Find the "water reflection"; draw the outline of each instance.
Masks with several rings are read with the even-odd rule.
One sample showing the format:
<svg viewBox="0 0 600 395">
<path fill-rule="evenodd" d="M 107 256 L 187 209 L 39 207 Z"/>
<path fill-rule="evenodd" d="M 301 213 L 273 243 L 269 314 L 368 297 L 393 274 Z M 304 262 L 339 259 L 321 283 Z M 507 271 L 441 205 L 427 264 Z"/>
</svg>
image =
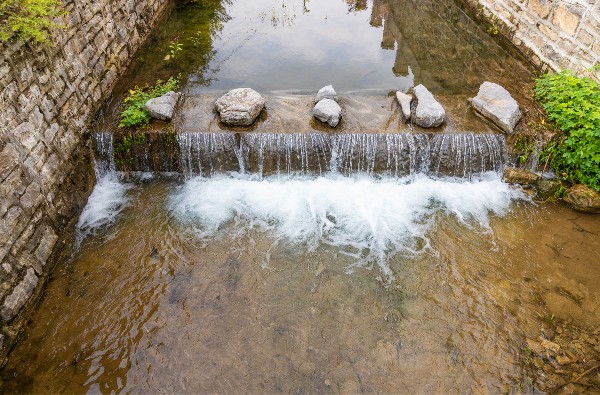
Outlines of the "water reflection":
<svg viewBox="0 0 600 395">
<path fill-rule="evenodd" d="M 418 83 L 423 83 L 435 91 L 443 93 L 470 93 L 485 79 L 513 84 L 517 81 L 529 81 L 530 75 L 526 68 L 499 47 L 484 29 L 469 19 L 453 1 L 379 0 L 346 0 L 335 2 L 323 0 L 291 1 L 256 0 L 252 2 L 235 2 L 226 6 L 226 13 L 231 19 L 223 24 L 223 28 L 214 42 L 215 55 L 204 74 L 205 84 L 192 82 L 189 87 L 191 92 L 198 93 L 211 89 L 223 90 L 242 85 L 265 91 L 280 90 L 313 90 L 330 83 L 342 91 L 358 91 L 386 92 L 397 89 L 407 89 Z"/>
</svg>

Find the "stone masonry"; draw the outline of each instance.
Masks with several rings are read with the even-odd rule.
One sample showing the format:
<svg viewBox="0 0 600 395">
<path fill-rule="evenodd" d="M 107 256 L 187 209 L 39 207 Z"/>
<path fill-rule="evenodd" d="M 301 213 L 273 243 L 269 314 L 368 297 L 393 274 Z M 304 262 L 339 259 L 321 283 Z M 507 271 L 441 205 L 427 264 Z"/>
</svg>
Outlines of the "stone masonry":
<svg viewBox="0 0 600 395">
<path fill-rule="evenodd" d="M 600 64 L 600 0 L 459 0 L 472 8 L 475 13 L 483 17 L 494 26 L 514 44 L 535 64 L 543 69 L 559 70 L 566 69 L 600 80 L 600 70 L 589 71 L 593 67 Z"/>
<path fill-rule="evenodd" d="M 61 23 L 65 27 L 52 33 L 50 44 L 35 44 L 12 41 L 0 44 L 0 182 L 0 357 L 4 356 L 17 334 L 27 310 L 47 278 L 49 271 L 47 261 L 63 242 L 60 238 L 73 223 L 86 201 L 94 181 L 90 150 L 86 145 L 89 125 L 99 107 L 110 94 L 117 79 L 158 19 L 168 7 L 169 0 L 68 0 L 63 2 L 67 12 Z"/>
</svg>

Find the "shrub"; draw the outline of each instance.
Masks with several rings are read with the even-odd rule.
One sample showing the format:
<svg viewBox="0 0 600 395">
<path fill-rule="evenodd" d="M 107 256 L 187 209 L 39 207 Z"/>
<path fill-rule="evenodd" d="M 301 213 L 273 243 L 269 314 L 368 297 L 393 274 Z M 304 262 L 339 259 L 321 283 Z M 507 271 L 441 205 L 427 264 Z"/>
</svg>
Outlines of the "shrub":
<svg viewBox="0 0 600 395">
<path fill-rule="evenodd" d="M 178 89 L 180 82 L 178 78 L 171 77 L 165 82 L 158 80 L 154 86 L 147 86 L 142 88 L 136 87 L 129 92 L 129 96 L 125 98 L 123 102 L 126 106 L 125 110 L 121 112 L 121 119 L 118 127 L 125 127 L 142 126 L 147 125 L 150 120 L 150 116 L 144 105 L 150 99 L 161 96 L 170 91 Z"/>
<path fill-rule="evenodd" d="M 552 74 L 547 74 L 536 80 L 535 93 L 547 114 L 548 119 L 554 122 L 561 131 L 547 145 L 544 153 L 559 177 L 574 183 L 582 183 L 600 191 L 600 88 L 597 82 L 589 78 L 581 78 L 568 71 Z"/>
<path fill-rule="evenodd" d="M 15 34 L 20 38 L 24 40 L 32 40 L 38 42 L 45 42 L 48 38 L 48 29 L 55 27 L 59 27 L 53 20 L 64 13 L 59 0 L 0 0 L 0 40 L 7 41 Z"/>
</svg>

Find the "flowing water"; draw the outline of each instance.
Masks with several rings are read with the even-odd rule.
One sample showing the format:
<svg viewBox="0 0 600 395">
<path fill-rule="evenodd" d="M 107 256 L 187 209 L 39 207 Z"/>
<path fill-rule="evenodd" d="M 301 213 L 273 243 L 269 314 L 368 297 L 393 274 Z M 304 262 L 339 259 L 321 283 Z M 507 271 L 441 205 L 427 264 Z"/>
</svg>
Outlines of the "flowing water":
<svg viewBox="0 0 600 395">
<path fill-rule="evenodd" d="M 276 393 L 534 393 L 525 339 L 535 339 L 569 322 L 597 337 L 600 324 L 600 222 L 594 215 L 577 213 L 557 203 L 536 204 L 522 191 L 500 181 L 507 158 L 504 136 L 455 131 L 451 134 L 347 133 L 180 133 L 175 138 L 173 160 L 160 168 L 172 173 L 117 173 L 112 132 L 118 102 L 129 88 L 182 72 L 187 93 L 195 94 L 245 85 L 262 90 L 311 91 L 331 82 L 340 90 L 382 94 L 423 82 L 439 95 L 470 95 L 484 79 L 504 83 L 519 95 L 531 76 L 526 67 L 505 51 L 451 1 L 216 1 L 207 0 L 179 8 L 157 31 L 147 50 L 142 52 L 100 116 L 94 136 L 97 184 L 77 225 L 77 245 L 70 260 L 59 264 L 29 327 L 2 372 L 0 386 L 2 393 L 115 392 L 140 393 Z M 174 43 L 184 47 L 168 60 L 163 60 Z M 549 388 L 536 378 L 537 389 Z M 594 354 L 581 357 L 592 364 Z"/>
</svg>

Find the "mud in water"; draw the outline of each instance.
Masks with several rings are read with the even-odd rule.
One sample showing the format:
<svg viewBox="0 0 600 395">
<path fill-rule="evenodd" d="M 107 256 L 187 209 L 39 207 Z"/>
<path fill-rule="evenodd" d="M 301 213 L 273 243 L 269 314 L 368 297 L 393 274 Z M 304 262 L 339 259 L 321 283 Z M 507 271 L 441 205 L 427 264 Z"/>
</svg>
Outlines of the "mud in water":
<svg viewBox="0 0 600 395">
<path fill-rule="evenodd" d="M 171 181 L 150 180 L 129 185 L 126 205 L 113 226 L 98 228 L 96 235 L 86 238 L 72 261 L 58 269 L 28 331 L 11 355 L 2 377 L 2 392 L 54 393 L 59 392 L 218 392 L 467 393 L 530 392 L 537 372 L 530 364 L 537 356 L 528 351 L 526 340 L 545 336 L 553 321 L 563 334 L 574 324 L 598 340 L 600 285 L 600 224 L 596 216 L 576 213 L 560 205 L 535 206 L 524 200 L 513 200 L 504 214 L 485 214 L 490 224 L 459 217 L 463 211 L 440 207 L 441 202 L 431 199 L 428 214 L 414 220 L 428 225 L 425 237 L 416 241 L 412 253 L 402 249 L 388 254 L 389 276 L 377 265 L 356 265 L 357 256 L 331 243 L 294 243 L 276 233 L 277 218 L 263 224 L 257 215 L 252 230 L 238 222 L 248 220 L 234 214 L 207 237 L 201 222 L 185 219 L 172 209 L 175 195 L 185 193 Z M 590 368 L 594 354 L 576 369 Z M 552 365 L 555 358 L 550 355 L 544 363 Z"/>
</svg>

